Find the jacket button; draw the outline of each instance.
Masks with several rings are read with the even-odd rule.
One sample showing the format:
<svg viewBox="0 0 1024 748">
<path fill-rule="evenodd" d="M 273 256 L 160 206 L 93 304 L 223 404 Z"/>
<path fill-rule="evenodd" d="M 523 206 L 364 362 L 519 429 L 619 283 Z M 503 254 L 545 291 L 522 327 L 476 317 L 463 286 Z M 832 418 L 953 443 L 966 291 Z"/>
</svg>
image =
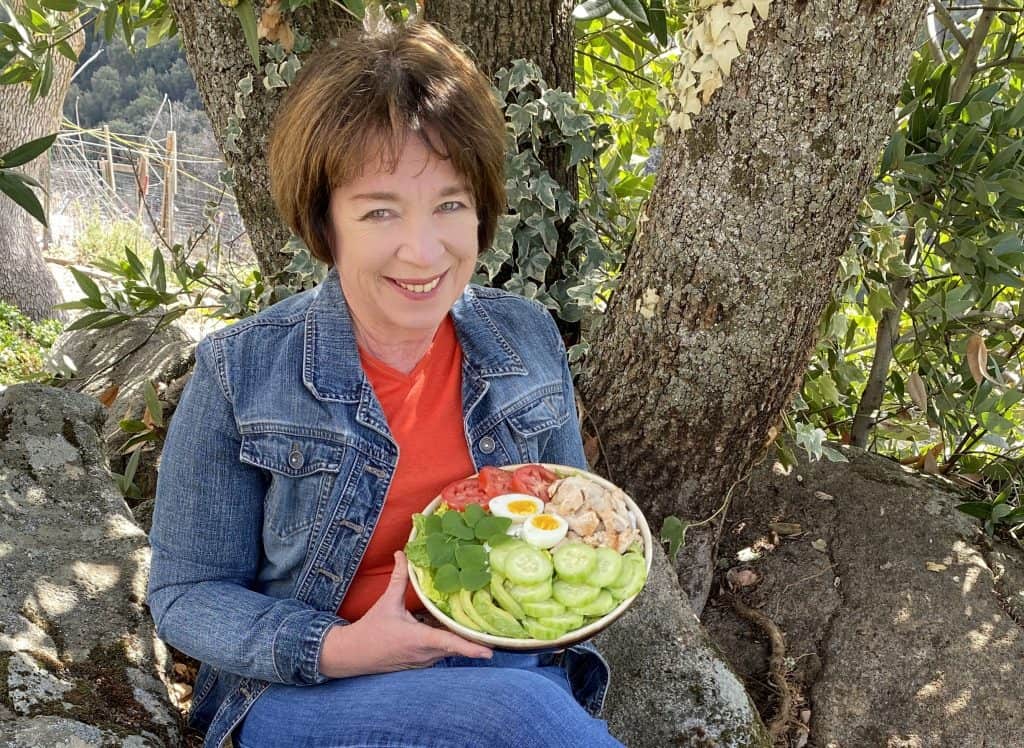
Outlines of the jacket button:
<svg viewBox="0 0 1024 748">
<path fill-rule="evenodd" d="M 294 469 L 298 469 L 302 467 L 304 463 L 304 458 L 298 447 L 298 445 L 293 443 L 291 451 L 289 455 L 288 460 L 290 467 Z"/>
<path fill-rule="evenodd" d="M 485 454 L 489 454 L 493 453 L 496 447 L 494 439 L 489 436 L 484 436 L 479 440 L 478 445 L 481 452 Z"/>
</svg>

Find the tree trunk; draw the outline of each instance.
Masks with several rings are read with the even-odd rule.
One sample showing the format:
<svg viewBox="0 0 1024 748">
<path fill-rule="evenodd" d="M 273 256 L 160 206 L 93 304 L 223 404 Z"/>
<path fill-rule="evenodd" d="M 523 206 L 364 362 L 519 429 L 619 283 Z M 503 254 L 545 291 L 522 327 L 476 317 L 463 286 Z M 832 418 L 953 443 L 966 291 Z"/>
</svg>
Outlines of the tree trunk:
<svg viewBox="0 0 1024 748">
<path fill-rule="evenodd" d="M 37 222 L 31 216 L 7 196 L 0 193 L 0 299 L 16 306 L 32 320 L 63 317 L 51 307 L 63 301 L 60 291 L 42 256 L 36 241 Z M 30 103 L 28 84 L 0 85 L 0 154 L 38 138 L 57 132 L 60 128 L 63 104 L 75 65 L 62 55 L 53 54 L 53 81 L 48 95 Z M 47 154 L 43 155 L 17 169 L 44 185 L 48 186 L 49 164 Z M 68 40 L 77 53 L 84 46 L 84 34 L 80 32 Z M 13 9 L 20 13 L 22 2 L 15 0 Z"/>
<path fill-rule="evenodd" d="M 262 82 L 264 71 L 255 69 L 245 41 L 241 25 L 234 13 L 215 0 L 171 0 L 187 59 L 225 159 L 234 172 L 236 201 L 260 268 L 266 279 L 286 267 L 290 258 L 280 251 L 290 236 L 289 230 L 281 221 L 271 198 L 266 152 L 271 121 L 286 89 L 266 89 Z M 311 39 L 314 50 L 357 22 L 336 3 L 321 0 L 314 5 L 286 15 L 293 28 Z M 245 118 L 240 123 L 241 135 L 235 140 L 239 153 L 227 150 L 226 145 L 228 119 L 234 113 L 236 85 L 250 73 L 253 77 L 253 92 L 244 100 Z M 264 53 L 261 57 L 261 66 L 269 61 Z"/>
<path fill-rule="evenodd" d="M 549 85 L 574 94 L 573 24 L 571 13 L 575 3 L 570 0 L 524 0 L 518 3 L 507 0 L 490 0 L 483 9 L 480 3 L 454 0 L 431 0 L 425 4 L 424 19 L 438 25 L 448 36 L 470 49 L 478 66 L 490 77 L 513 59 L 523 58 L 535 61 Z"/>
<path fill-rule="evenodd" d="M 746 52 L 732 64 L 732 73 L 686 134 L 666 136 L 659 175 L 618 290 L 592 346 L 579 389 L 602 441 L 610 477 L 637 498 L 656 531 L 667 514 L 694 521 L 712 516 L 729 491 L 763 453 L 770 431 L 799 385 L 812 352 L 818 320 L 834 288 L 838 257 L 845 250 L 859 203 L 873 175 L 879 151 L 893 125 L 892 108 L 905 73 L 925 3 L 918 0 L 882 0 L 878 2 L 774 0 L 768 21 L 756 17 Z M 715 521 L 690 530 L 677 564 L 683 587 L 698 614 L 707 598 L 722 514 Z"/>
</svg>

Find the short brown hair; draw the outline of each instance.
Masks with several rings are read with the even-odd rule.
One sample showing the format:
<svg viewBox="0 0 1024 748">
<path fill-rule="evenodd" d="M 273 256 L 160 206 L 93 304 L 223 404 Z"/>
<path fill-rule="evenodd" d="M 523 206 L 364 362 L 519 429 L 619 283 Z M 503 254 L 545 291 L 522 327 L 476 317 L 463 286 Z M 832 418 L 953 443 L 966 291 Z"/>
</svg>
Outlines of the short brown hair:
<svg viewBox="0 0 1024 748">
<path fill-rule="evenodd" d="M 334 265 L 328 239 L 331 190 L 358 176 L 368 153 L 377 148 L 386 168 L 394 169 L 408 133 L 417 133 L 438 156 L 451 159 L 454 170 L 466 179 L 477 206 L 479 250 L 489 247 L 494 237 L 498 216 L 506 211 L 504 179 L 505 121 L 489 82 L 464 52 L 430 24 L 417 22 L 381 34 L 354 33 L 317 52 L 305 63 L 275 117 L 269 141 L 269 165 L 272 195 L 282 217 L 319 260 Z"/>
</svg>

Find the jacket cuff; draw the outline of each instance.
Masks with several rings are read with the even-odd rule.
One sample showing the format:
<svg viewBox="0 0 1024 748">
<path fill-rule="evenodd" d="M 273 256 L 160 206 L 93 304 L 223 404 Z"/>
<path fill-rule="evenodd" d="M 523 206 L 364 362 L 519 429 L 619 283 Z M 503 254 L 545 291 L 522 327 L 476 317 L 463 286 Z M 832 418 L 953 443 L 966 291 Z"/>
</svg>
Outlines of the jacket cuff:
<svg viewBox="0 0 1024 748">
<path fill-rule="evenodd" d="M 281 682 L 300 685 L 316 685 L 326 682 L 330 679 L 319 672 L 320 655 L 327 632 L 336 624 L 348 625 L 346 621 L 333 614 L 317 611 L 301 611 L 287 617 L 278 629 L 274 644 L 274 665 Z"/>
</svg>

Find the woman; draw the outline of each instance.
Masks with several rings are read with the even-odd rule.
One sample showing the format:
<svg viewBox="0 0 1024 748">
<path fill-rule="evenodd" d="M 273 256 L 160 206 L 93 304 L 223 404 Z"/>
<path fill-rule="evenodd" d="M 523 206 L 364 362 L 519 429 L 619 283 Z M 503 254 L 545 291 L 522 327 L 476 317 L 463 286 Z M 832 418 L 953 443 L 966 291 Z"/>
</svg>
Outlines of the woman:
<svg viewBox="0 0 1024 748">
<path fill-rule="evenodd" d="M 607 666 L 589 645 L 535 656 L 493 651 L 416 619 L 422 608 L 408 583 L 402 548 L 416 513 L 445 485 L 484 466 L 539 461 L 585 466 L 564 348 L 549 314 L 537 304 L 503 292 L 468 285 L 480 247 L 488 247 L 503 209 L 503 119 L 485 79 L 459 50 L 429 25 L 414 25 L 388 34 L 347 39 L 308 61 L 277 116 L 269 145 L 274 200 L 287 223 L 332 270 L 321 285 L 206 338 L 197 348 L 195 371 L 172 421 L 163 453 L 151 541 L 153 552 L 149 600 L 160 638 L 203 662 L 194 692 L 191 724 L 207 731 L 205 745 L 272 746 L 619 746 L 598 718 L 608 680 Z"/>
</svg>

